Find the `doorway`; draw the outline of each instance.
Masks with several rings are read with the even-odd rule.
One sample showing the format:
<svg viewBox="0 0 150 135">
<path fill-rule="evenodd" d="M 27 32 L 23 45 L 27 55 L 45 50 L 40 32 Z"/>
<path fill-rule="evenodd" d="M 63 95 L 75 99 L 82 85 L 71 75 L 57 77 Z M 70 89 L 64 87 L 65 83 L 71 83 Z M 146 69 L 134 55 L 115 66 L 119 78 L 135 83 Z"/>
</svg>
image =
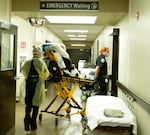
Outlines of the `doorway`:
<svg viewBox="0 0 150 135">
<path fill-rule="evenodd" d="M 67 49 L 67 51 L 73 64 L 75 64 L 75 67 L 78 68 L 78 64 L 79 60 L 85 60 L 86 62 L 90 62 L 91 53 L 91 49 Z"/>
<path fill-rule="evenodd" d="M 15 81 L 16 75 L 16 64 L 17 60 L 16 58 L 17 46 L 16 48 L 17 42 L 17 26 L 7 24 L 9 25 L 8 29 L 6 28 L 1 28 L 0 26 L 0 89 L 0 110 L 1 108 L 0 115 L 1 118 L 0 123 L 0 134 L 2 135 L 6 134 L 9 130 L 13 128 L 15 124 L 15 115 L 16 91 L 16 79 Z"/>
</svg>

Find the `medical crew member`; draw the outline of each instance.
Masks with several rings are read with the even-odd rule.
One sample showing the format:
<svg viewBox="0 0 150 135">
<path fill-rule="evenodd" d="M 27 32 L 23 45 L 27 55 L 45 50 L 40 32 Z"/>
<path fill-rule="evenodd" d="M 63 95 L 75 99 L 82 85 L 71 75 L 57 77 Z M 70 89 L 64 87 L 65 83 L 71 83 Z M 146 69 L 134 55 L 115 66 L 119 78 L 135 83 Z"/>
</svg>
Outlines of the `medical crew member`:
<svg viewBox="0 0 150 135">
<path fill-rule="evenodd" d="M 107 63 L 105 57 L 107 57 L 109 54 L 109 48 L 105 47 L 104 47 L 100 49 L 100 55 L 97 57 L 96 62 L 96 71 L 95 73 L 96 77 L 95 79 L 98 84 L 99 84 L 100 88 L 100 91 L 99 89 L 98 94 L 103 95 L 107 95 L 107 85 L 108 81 L 106 77 L 107 73 Z"/>
<path fill-rule="evenodd" d="M 24 123 L 25 129 L 26 131 L 33 130 L 37 129 L 37 125 L 36 120 L 38 113 L 39 106 L 40 106 L 43 101 L 45 97 L 45 84 L 44 80 L 46 80 L 49 76 L 50 74 L 44 61 L 41 60 L 42 51 L 41 50 L 39 47 L 34 47 L 33 50 L 33 58 L 30 60 L 25 62 L 21 69 L 24 76 L 26 80 L 26 84 L 25 101 L 26 106 L 25 109 L 25 114 Z"/>
</svg>

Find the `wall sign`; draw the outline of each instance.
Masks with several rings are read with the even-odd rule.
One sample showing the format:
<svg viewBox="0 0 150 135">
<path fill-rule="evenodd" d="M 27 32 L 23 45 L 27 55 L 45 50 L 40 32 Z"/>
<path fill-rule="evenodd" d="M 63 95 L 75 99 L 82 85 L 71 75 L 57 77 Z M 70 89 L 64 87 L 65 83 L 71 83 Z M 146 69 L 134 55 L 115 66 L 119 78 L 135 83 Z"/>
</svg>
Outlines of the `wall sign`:
<svg viewBox="0 0 150 135">
<path fill-rule="evenodd" d="M 26 48 L 26 42 L 25 41 L 21 41 L 20 45 L 22 49 L 23 48 Z"/>
<path fill-rule="evenodd" d="M 75 2 L 68 2 L 64 1 L 66 2 L 62 2 L 46 1 L 40 1 L 40 10 L 42 11 L 46 10 L 44 11 L 49 10 L 77 10 L 75 11 L 82 10 L 89 10 L 93 11 L 97 10 L 95 11 L 99 10 L 99 3 L 98 1 L 92 2 L 77 2 L 79 1 Z"/>
</svg>

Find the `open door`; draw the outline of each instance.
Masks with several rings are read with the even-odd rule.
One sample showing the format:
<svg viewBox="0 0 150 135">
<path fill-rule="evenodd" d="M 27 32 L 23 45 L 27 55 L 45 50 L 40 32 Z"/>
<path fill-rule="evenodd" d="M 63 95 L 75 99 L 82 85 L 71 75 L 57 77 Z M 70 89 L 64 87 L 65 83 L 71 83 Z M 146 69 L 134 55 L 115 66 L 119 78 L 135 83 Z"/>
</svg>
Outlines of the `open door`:
<svg viewBox="0 0 150 135">
<path fill-rule="evenodd" d="M 0 27 L 0 118 L 0 135 L 4 135 L 6 133 L 15 126 L 15 112 L 16 94 L 16 56 L 17 48 L 16 50 L 17 38 L 17 27 L 13 25 L 9 25 L 9 27 L 10 28 L 6 29 Z"/>
</svg>

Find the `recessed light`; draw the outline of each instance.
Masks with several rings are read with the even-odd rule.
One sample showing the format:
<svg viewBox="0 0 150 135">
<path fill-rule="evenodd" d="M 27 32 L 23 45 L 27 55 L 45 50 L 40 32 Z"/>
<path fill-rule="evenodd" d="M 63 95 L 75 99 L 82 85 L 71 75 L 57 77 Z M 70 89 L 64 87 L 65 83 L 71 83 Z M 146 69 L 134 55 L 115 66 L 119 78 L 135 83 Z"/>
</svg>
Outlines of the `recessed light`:
<svg viewBox="0 0 150 135">
<path fill-rule="evenodd" d="M 87 35 L 67 35 L 67 37 L 87 37 Z"/>
<path fill-rule="evenodd" d="M 86 38 L 69 38 L 69 40 L 86 40 Z"/>
<path fill-rule="evenodd" d="M 71 29 L 73 30 L 69 29 L 65 29 L 67 30 L 64 30 L 64 32 L 70 32 L 74 33 L 72 32 L 83 33 L 87 33 L 89 31 L 87 30 L 77 30 Z"/>
<path fill-rule="evenodd" d="M 86 44 L 71 44 L 71 46 L 86 46 Z"/>
<path fill-rule="evenodd" d="M 94 24 L 97 18 L 96 16 L 45 16 L 46 19 L 51 23 L 66 23 L 69 24 L 67 23 L 74 24 Z"/>
</svg>

